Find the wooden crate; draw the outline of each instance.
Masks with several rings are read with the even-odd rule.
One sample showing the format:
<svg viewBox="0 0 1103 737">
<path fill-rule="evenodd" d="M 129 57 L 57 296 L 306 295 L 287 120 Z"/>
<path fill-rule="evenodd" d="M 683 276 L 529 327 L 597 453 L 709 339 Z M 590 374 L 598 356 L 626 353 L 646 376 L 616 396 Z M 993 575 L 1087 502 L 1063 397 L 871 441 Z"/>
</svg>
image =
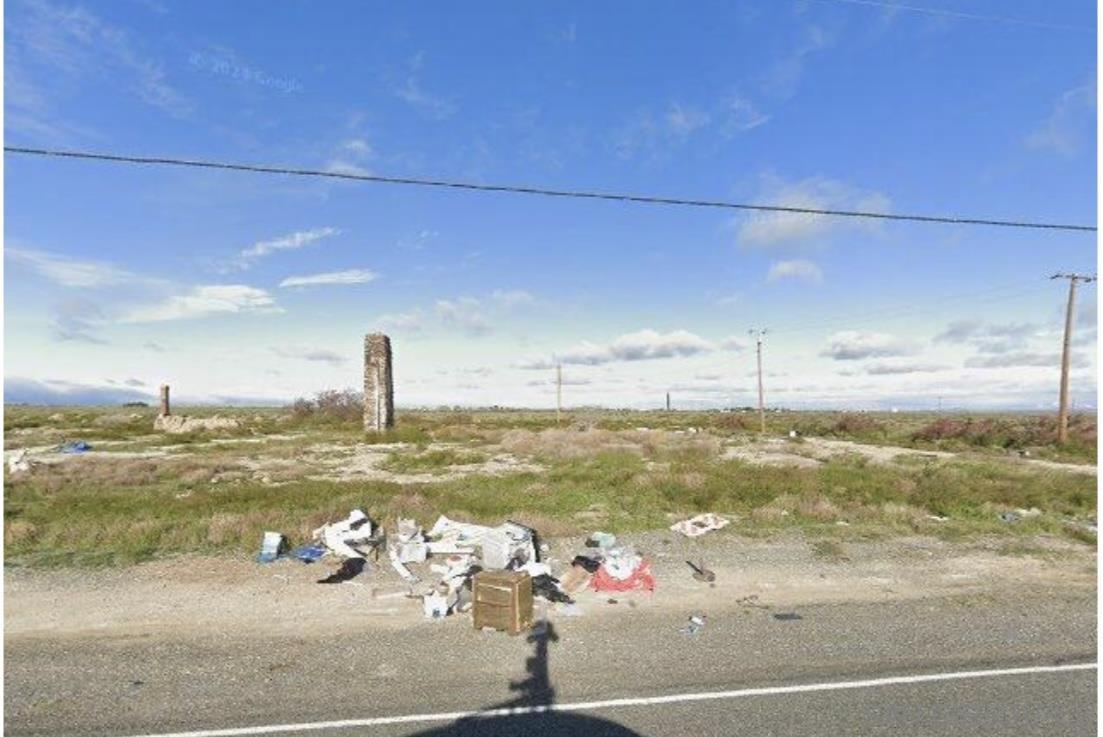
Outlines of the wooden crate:
<svg viewBox="0 0 1103 737">
<path fill-rule="evenodd" d="M 533 598 L 531 577 L 526 573 L 513 571 L 481 571 L 473 577 L 473 622 L 476 629 L 488 627 L 515 635 L 530 628 L 533 623 Z"/>
</svg>

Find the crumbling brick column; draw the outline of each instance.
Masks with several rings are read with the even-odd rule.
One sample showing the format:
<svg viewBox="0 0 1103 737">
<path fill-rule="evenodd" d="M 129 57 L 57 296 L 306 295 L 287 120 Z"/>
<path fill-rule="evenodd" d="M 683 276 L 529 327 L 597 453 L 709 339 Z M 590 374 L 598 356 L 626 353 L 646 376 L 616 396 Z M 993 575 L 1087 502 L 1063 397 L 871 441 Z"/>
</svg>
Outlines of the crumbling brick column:
<svg viewBox="0 0 1103 737">
<path fill-rule="evenodd" d="M 364 346 L 364 428 L 368 431 L 384 431 L 394 426 L 394 412 L 391 344 L 388 336 L 378 333 L 365 335 Z"/>
<path fill-rule="evenodd" d="M 170 412 L 169 393 L 170 387 L 166 384 L 160 385 L 160 399 L 159 416 L 168 416 Z"/>
</svg>

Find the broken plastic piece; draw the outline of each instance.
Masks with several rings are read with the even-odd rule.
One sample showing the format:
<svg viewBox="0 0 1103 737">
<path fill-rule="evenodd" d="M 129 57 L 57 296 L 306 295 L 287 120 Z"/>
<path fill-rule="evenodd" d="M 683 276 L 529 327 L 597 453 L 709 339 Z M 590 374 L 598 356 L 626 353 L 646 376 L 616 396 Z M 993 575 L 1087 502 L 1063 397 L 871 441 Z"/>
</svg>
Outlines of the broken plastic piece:
<svg viewBox="0 0 1103 737">
<path fill-rule="evenodd" d="M 729 524 L 730 520 L 712 513 L 705 513 L 677 523 L 669 527 L 673 531 L 678 532 L 688 537 L 696 537 L 711 531 L 723 528 Z"/>
<path fill-rule="evenodd" d="M 313 563 L 325 556 L 327 552 L 325 546 L 319 543 L 301 546 L 293 550 L 291 555 L 304 563 Z"/>
<path fill-rule="evenodd" d="M 265 531 L 263 535 L 261 550 L 256 559 L 262 563 L 269 563 L 274 561 L 278 558 L 286 551 L 287 545 L 286 538 L 281 534 L 277 532 Z"/>
<path fill-rule="evenodd" d="M 688 625 L 680 630 L 681 633 L 687 635 L 694 635 L 704 628 L 707 622 L 707 617 L 702 614 L 695 614 L 690 616 Z"/>
<path fill-rule="evenodd" d="M 80 454 L 92 450 L 92 446 L 84 441 L 72 441 L 61 444 L 58 448 L 58 452 L 69 454 Z"/>
<path fill-rule="evenodd" d="M 29 471 L 31 467 L 31 463 L 26 457 L 28 451 L 24 448 L 19 451 L 8 460 L 9 473 L 13 473 L 24 471 Z"/>
<path fill-rule="evenodd" d="M 346 520 L 322 526 L 314 531 L 315 538 L 319 538 L 331 552 L 346 558 L 363 558 L 365 554 L 351 546 L 365 542 L 372 538 L 372 525 L 366 514 L 361 509 L 353 509 Z"/>
<path fill-rule="evenodd" d="M 399 559 L 397 550 L 393 547 L 388 550 L 388 556 L 392 566 L 404 580 L 412 584 L 420 583 L 420 578 L 419 578 L 408 570 Z"/>
<path fill-rule="evenodd" d="M 616 545 L 616 536 L 610 533 L 598 531 L 592 534 L 586 541 L 586 546 L 603 549 L 609 549 Z"/>
<path fill-rule="evenodd" d="M 446 594 L 438 591 L 423 596 L 423 608 L 426 618 L 433 619 L 442 619 L 447 616 L 449 608 L 448 598 Z"/>
</svg>

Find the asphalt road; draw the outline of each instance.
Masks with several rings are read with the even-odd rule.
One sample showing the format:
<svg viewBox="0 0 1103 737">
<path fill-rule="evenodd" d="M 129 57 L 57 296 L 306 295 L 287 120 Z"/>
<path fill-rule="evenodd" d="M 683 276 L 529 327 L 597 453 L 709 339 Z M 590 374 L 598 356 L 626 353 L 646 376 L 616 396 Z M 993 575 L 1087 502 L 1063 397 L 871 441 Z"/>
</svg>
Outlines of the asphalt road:
<svg viewBox="0 0 1103 737">
<path fill-rule="evenodd" d="M 18 638 L 5 640 L 5 734 L 144 735 L 254 727 L 250 734 L 272 733 L 272 726 L 358 719 L 356 725 L 300 732 L 315 735 L 575 734 L 826 735 L 853 734 L 932 735 L 1080 735 L 1096 733 L 1095 670 L 1076 670 L 925 682 L 879 683 L 840 690 L 786 691 L 788 686 L 874 680 L 929 674 L 1095 662 L 1096 614 L 1094 597 L 1032 594 L 871 604 L 812 606 L 795 610 L 800 619 L 774 617 L 785 612 L 751 607 L 713 619 L 696 636 L 679 634 L 683 618 L 623 608 L 623 616 L 553 619 L 550 631 L 530 640 L 472 631 L 464 618 L 402 629 L 368 629 L 328 638 L 211 636 L 200 639 L 149 637 Z M 365 723 L 375 718 L 471 711 L 515 706 L 529 713 L 491 719 L 420 719 L 399 724 Z M 534 714 L 546 703 L 559 706 L 617 699 L 637 699 L 628 705 Z M 730 698 L 648 703 L 647 698 L 737 690 Z M 769 694 L 746 694 L 751 688 L 774 688 Z"/>
</svg>

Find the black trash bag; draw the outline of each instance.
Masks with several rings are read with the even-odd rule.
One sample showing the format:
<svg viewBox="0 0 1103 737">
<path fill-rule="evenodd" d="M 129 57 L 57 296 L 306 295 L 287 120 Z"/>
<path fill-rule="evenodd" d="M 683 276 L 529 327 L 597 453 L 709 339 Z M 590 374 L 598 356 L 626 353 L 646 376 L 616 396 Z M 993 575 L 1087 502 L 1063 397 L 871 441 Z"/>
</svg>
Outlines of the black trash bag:
<svg viewBox="0 0 1103 737">
<path fill-rule="evenodd" d="M 318 580 L 317 583 L 324 584 L 333 584 L 345 582 L 354 578 L 362 573 L 367 562 L 361 558 L 352 558 L 344 561 L 339 569 L 328 577 Z"/>
<path fill-rule="evenodd" d="M 559 588 L 559 580 L 548 574 L 542 574 L 532 578 L 532 588 L 534 596 L 540 596 L 552 602 L 566 603 L 569 604 L 574 603 L 574 600 Z"/>
<path fill-rule="evenodd" d="M 573 559 L 572 564 L 581 567 L 589 573 L 594 575 L 600 567 L 601 563 L 599 559 L 587 557 L 588 556 L 578 555 Z"/>
</svg>

